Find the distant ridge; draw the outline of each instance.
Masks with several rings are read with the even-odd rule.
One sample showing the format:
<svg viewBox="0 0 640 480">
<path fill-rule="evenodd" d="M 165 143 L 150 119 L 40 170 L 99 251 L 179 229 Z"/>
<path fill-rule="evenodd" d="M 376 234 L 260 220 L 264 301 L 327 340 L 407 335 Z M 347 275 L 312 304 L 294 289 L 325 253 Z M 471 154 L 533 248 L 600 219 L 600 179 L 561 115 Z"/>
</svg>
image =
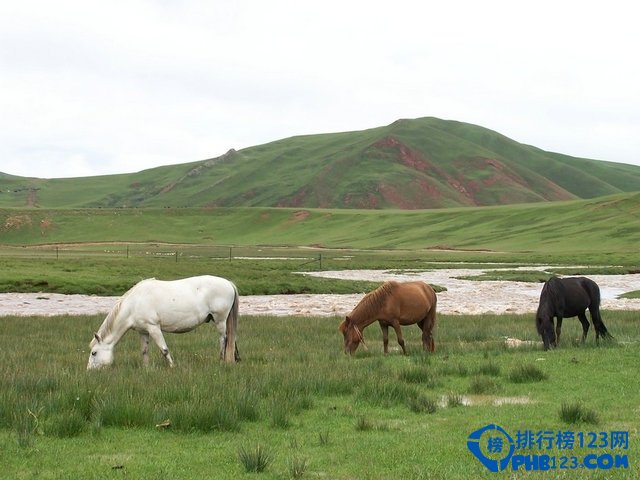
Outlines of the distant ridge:
<svg viewBox="0 0 640 480">
<path fill-rule="evenodd" d="M 398 120 L 387 126 L 360 131 L 292 137 L 237 151 L 232 149 L 222 156 L 206 160 L 144 170 L 138 173 L 62 179 L 41 179 L 18 177 L 0 173 L 0 207 L 80 208 L 119 207 L 269 207 L 379 209 L 420 209 L 496 205 L 592 198 L 616 193 L 640 191 L 640 167 L 636 166 L 574 157 L 544 151 L 532 146 L 521 144 L 498 133 L 476 125 L 428 117 L 410 120 Z"/>
</svg>

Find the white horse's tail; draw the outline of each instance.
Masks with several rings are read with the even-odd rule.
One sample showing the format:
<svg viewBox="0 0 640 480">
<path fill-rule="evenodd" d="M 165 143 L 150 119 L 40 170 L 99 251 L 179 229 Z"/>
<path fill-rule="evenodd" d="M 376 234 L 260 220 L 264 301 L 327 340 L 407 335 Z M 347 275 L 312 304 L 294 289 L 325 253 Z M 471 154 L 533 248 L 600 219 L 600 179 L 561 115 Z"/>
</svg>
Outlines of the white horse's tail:
<svg viewBox="0 0 640 480">
<path fill-rule="evenodd" d="M 224 355 L 224 361 L 228 363 L 234 363 L 236 360 L 236 354 L 237 350 L 236 345 L 236 340 L 239 310 L 239 297 L 237 289 L 234 284 L 234 298 L 232 307 L 229 312 L 226 322 L 226 335 Z"/>
</svg>

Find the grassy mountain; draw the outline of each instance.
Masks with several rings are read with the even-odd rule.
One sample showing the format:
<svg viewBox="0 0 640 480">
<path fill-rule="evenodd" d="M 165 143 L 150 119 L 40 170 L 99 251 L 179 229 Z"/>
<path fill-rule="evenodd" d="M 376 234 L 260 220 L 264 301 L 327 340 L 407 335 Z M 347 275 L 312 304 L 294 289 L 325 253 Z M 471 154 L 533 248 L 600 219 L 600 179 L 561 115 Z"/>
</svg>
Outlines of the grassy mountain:
<svg viewBox="0 0 640 480">
<path fill-rule="evenodd" d="M 412 120 L 399 120 L 387 126 L 362 131 L 293 137 L 237 151 L 231 150 L 218 158 L 145 170 L 138 173 L 66 179 L 41 179 L 16 177 L 0 174 L 0 207 L 40 206 L 48 208 L 71 207 L 188 207 L 241 206 L 326 208 L 401 209 L 443 208 L 465 206 L 481 206 L 590 198 L 624 192 L 640 191 L 640 167 L 571 157 L 521 144 L 495 132 L 478 126 L 433 118 L 423 118 Z"/>
</svg>

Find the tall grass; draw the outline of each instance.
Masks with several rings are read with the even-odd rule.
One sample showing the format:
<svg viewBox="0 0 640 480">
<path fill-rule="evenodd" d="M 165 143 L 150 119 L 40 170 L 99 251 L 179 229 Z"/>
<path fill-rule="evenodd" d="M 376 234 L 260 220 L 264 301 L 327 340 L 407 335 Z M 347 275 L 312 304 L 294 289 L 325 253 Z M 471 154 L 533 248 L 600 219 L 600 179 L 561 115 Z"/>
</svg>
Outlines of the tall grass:
<svg viewBox="0 0 640 480">
<path fill-rule="evenodd" d="M 599 424 L 599 417 L 596 411 L 587 407 L 581 402 L 574 402 L 570 403 L 562 403 L 559 414 L 561 420 L 567 423 L 574 424 L 578 424 L 582 423 L 594 425 Z"/>
<path fill-rule="evenodd" d="M 269 449 L 261 445 L 256 445 L 253 449 L 242 447 L 238 453 L 238 457 L 246 472 L 249 473 L 260 473 L 266 470 L 273 460 L 273 456 L 269 450 Z"/>
<path fill-rule="evenodd" d="M 548 375 L 538 367 L 535 365 L 529 364 L 524 365 L 520 365 L 512 369 L 509 375 L 510 382 L 517 383 L 538 382 L 547 379 Z"/>
<path fill-rule="evenodd" d="M 68 437 L 97 434 L 105 427 L 154 429 L 160 423 L 167 422 L 168 429 L 180 432 L 239 432 L 245 425 L 264 421 L 273 429 L 290 429 L 303 412 L 316 409 L 323 399 L 342 399 L 352 406 L 354 415 L 369 408 L 404 408 L 407 412 L 432 413 L 437 410 L 438 398 L 446 397 L 448 406 L 463 404 L 459 391 L 475 395 L 508 395 L 518 391 L 518 385 L 553 381 L 555 375 L 571 375 L 567 370 L 554 369 L 554 376 L 545 373 L 551 362 L 533 364 L 543 350 L 507 351 L 501 348 L 485 349 L 483 340 L 475 348 L 459 342 L 461 331 L 475 329 L 481 318 L 442 316 L 436 340 L 442 348 L 434 355 L 424 355 L 418 329 L 405 329 L 409 355 L 391 354 L 384 357 L 379 339 L 371 338 L 370 351 L 348 356 L 341 353 L 341 338 L 336 329 L 339 318 L 286 318 L 242 317 L 240 342 L 245 359 L 232 367 L 220 364 L 211 329 L 202 328 L 183 335 L 168 335 L 167 339 L 176 357 L 177 368 L 167 369 L 160 353 L 153 349 L 149 368 L 142 367 L 137 335 L 129 332 L 116 347 L 115 365 L 109 369 L 86 372 L 87 343 L 100 319 L 96 317 L 2 318 L 3 333 L 0 337 L 0 427 L 14 430 L 22 445 L 29 445 L 36 437 L 36 431 L 45 436 Z M 637 341 L 639 335 L 634 316 L 622 312 L 613 318 L 608 314 L 608 326 L 617 337 Z M 522 331 L 522 316 L 507 316 L 491 321 L 495 336 L 514 330 L 524 338 L 534 339 L 537 334 L 529 321 L 528 332 Z M 579 347 L 582 356 L 592 351 L 603 354 L 589 343 Z M 365 331 L 368 336 L 380 335 L 378 328 Z M 505 368 L 509 385 L 501 382 Z M 322 428 L 320 440 L 330 436 Z M 626 348 L 614 345 L 609 350 Z"/>
<path fill-rule="evenodd" d="M 497 344 L 506 334 L 532 341 L 537 335 L 531 317 L 514 315 L 492 318 L 482 341 L 460 343 L 460 337 L 471 338 L 471 330 L 484 327 L 485 316 L 441 316 L 436 338 L 439 348 L 435 354 L 423 354 L 419 328 L 404 328 L 408 354 L 383 355 L 380 328 L 366 329 L 369 351 L 344 356 L 338 326 L 340 318 L 303 318 L 241 317 L 239 341 L 244 360 L 232 366 L 220 364 L 215 340 L 216 332 L 204 327 L 187 334 L 165 336 L 176 361 L 176 368 L 168 368 L 158 350 L 152 350 L 149 368 L 143 368 L 136 333 L 128 333 L 116 347 L 114 365 L 109 369 L 87 372 L 88 341 L 101 317 L 3 318 L 0 339 L 0 431 L 12 470 L 7 473 L 11 478 L 55 477 L 60 450 L 70 457 L 65 469 L 93 457 L 96 479 L 114 466 L 123 466 L 122 474 L 137 478 L 154 471 L 158 478 L 184 478 L 183 469 L 199 477 L 233 478 L 247 470 L 239 456 L 243 447 L 248 465 L 259 465 L 268 456 L 265 478 L 307 477 L 360 478 L 363 464 L 372 467 L 370 478 L 389 478 L 397 474 L 411 478 L 484 478 L 465 448 L 469 432 L 491 421 L 510 430 L 567 430 L 567 423 L 590 430 L 594 414 L 599 430 L 632 430 L 637 422 L 635 412 L 638 403 L 637 350 L 640 334 L 636 312 L 603 312 L 609 329 L 621 342 L 597 347 L 593 339 L 580 346 L 565 345 L 549 352 L 533 347 L 506 350 Z M 511 380 L 512 371 L 527 371 L 532 366 L 545 377 L 536 381 L 526 373 L 520 383 Z M 565 335 L 580 335 L 580 322 L 565 322 Z M 577 414 L 560 413 L 561 405 L 581 404 Z M 173 449 L 170 457 L 178 463 L 162 464 L 166 450 Z M 638 453 L 637 445 L 630 445 L 630 458 Z M 629 478 L 637 477 L 637 466 L 631 466 Z"/>
</svg>

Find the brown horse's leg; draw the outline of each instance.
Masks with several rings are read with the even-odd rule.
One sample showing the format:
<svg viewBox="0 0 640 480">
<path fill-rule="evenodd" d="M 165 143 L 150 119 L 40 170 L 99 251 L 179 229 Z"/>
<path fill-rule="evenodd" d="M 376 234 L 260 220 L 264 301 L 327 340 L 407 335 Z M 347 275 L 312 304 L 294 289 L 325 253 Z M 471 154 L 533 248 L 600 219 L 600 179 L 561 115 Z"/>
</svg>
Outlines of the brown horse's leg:
<svg viewBox="0 0 640 480">
<path fill-rule="evenodd" d="M 383 335 L 383 343 L 384 355 L 388 354 L 388 329 L 389 325 L 380 321 L 379 324 L 381 328 Z"/>
<path fill-rule="evenodd" d="M 421 323 L 418 324 L 422 331 L 422 335 L 423 349 L 432 353 L 435 352 L 435 344 L 433 336 L 433 330 L 435 323 L 435 309 L 432 309 Z"/>
<path fill-rule="evenodd" d="M 402 349 L 404 355 L 405 354 L 406 355 L 405 343 L 399 323 L 395 320 L 392 324 L 392 325 L 396 333 L 398 343 Z"/>
<path fill-rule="evenodd" d="M 422 338 L 423 347 L 424 351 L 427 351 L 432 353 L 435 352 L 435 344 L 431 331 L 425 328 L 423 331 Z"/>
</svg>

